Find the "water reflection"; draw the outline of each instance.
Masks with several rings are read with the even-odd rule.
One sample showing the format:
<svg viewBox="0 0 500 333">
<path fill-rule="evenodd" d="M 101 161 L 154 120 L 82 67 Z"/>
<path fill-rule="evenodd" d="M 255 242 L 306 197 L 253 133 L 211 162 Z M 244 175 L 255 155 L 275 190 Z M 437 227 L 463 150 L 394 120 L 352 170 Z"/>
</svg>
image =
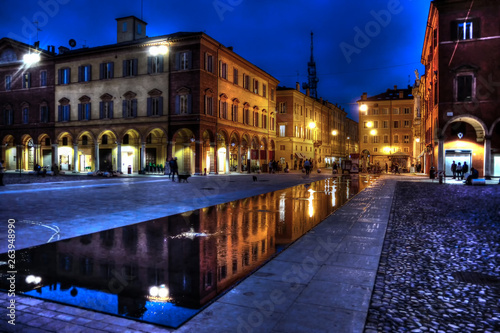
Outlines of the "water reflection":
<svg viewBox="0 0 500 333">
<path fill-rule="evenodd" d="M 314 227 L 361 189 L 368 185 L 363 176 L 359 178 L 341 177 L 324 180 L 184 213 L 26 249 L 17 252 L 17 289 L 28 295 L 72 305 L 168 326 L 177 327 L 194 315 L 213 298 L 249 274 L 276 253 Z M 3 278 L 1 288 L 8 289 Z M 0 260 L 7 261 L 4 253 Z"/>
</svg>

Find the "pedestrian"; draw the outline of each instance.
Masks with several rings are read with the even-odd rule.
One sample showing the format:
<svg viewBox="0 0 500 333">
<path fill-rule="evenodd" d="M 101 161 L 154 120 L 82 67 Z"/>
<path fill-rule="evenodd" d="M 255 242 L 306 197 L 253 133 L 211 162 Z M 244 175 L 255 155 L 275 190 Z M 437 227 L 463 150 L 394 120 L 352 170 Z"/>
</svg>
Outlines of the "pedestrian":
<svg viewBox="0 0 500 333">
<path fill-rule="evenodd" d="M 0 186 L 5 186 L 4 182 L 3 181 L 5 167 L 3 166 L 4 162 L 4 160 L 1 160 L 0 163 Z"/>
<path fill-rule="evenodd" d="M 165 165 L 164 171 L 164 175 L 168 175 L 169 179 L 170 179 L 171 170 L 170 167 L 170 163 L 169 159 L 167 159 Z"/>
<path fill-rule="evenodd" d="M 462 166 L 460 162 L 459 161 L 456 167 L 456 173 L 457 179 L 461 179 L 462 177 Z"/>
<path fill-rule="evenodd" d="M 385 171 L 387 175 L 388 172 L 388 165 L 386 161 L 385 166 Z"/>
<path fill-rule="evenodd" d="M 309 159 L 310 167 L 310 171 L 314 170 L 313 169 L 313 160 L 311 159 Z"/>
<path fill-rule="evenodd" d="M 287 174 L 289 171 L 289 167 L 288 162 L 286 162 L 285 171 Z"/>
<path fill-rule="evenodd" d="M 273 160 L 270 160 L 268 165 L 269 169 L 269 173 L 271 174 L 273 170 Z"/>
<path fill-rule="evenodd" d="M 310 171 L 310 167 L 311 165 L 310 161 L 306 159 L 304 163 L 304 166 L 306 175 L 308 175 Z"/>
<path fill-rule="evenodd" d="M 456 170 L 457 166 L 455 162 L 456 161 L 453 161 L 451 166 L 451 170 L 453 175 L 453 179 L 457 178 L 456 177 Z"/>
<path fill-rule="evenodd" d="M 469 168 L 469 167 L 465 161 L 462 167 L 462 173 L 461 180 L 465 179 L 464 178 L 464 176 L 467 172 L 468 174 Z"/>
<path fill-rule="evenodd" d="M 59 172 L 58 166 L 55 162 L 52 166 L 51 171 L 52 171 L 54 176 L 58 176 Z"/>
<path fill-rule="evenodd" d="M 336 162 L 333 162 L 332 168 L 332 172 L 333 174 L 337 174 L 338 171 Z"/>
<path fill-rule="evenodd" d="M 477 179 L 479 178 L 478 171 L 474 168 L 472 166 L 470 171 L 471 171 L 470 175 L 468 175 L 465 184 L 468 185 L 472 185 L 472 179 Z"/>
<path fill-rule="evenodd" d="M 174 157 L 170 162 L 170 167 L 172 175 L 172 181 L 175 182 L 175 175 L 176 173 L 179 178 L 178 170 L 177 157 Z"/>
</svg>

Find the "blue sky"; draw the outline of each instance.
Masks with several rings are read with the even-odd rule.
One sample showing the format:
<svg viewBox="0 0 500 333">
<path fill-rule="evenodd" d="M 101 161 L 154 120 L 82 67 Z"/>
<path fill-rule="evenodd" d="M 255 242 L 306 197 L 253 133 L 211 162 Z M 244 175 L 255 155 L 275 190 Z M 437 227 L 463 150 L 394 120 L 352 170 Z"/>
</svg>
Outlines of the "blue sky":
<svg viewBox="0 0 500 333">
<path fill-rule="evenodd" d="M 280 85 L 294 87 L 296 82 L 307 82 L 307 63 L 310 57 L 310 32 L 314 31 L 314 55 L 319 79 L 318 96 L 343 106 L 352 119 L 358 120 L 356 102 L 364 91 L 373 96 L 395 86 L 404 87 L 415 82 L 414 69 L 424 72 L 420 60 L 430 0 L 360 0 L 354 1 L 332 0 L 248 0 L 164 1 L 142 0 L 142 19 L 148 23 L 147 35 L 151 37 L 182 31 L 203 31 L 224 45 L 234 47 L 234 51 L 280 80 Z M 131 15 L 141 18 L 141 0 L 102 1 L 92 0 L 30 0 L 18 1 L 0 0 L 0 37 L 9 37 L 31 44 L 37 39 L 34 21 L 38 21 L 39 28 L 38 37 L 43 48 L 48 45 L 67 46 L 70 39 L 75 39 L 78 47 L 86 45 L 91 47 L 116 43 L 116 18 Z"/>
</svg>

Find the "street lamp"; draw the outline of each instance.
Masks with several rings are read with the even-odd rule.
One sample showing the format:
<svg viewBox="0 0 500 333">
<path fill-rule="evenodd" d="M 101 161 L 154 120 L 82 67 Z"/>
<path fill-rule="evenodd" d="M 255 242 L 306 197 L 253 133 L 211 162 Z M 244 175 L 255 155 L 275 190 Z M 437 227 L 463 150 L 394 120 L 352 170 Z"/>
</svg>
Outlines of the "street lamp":
<svg viewBox="0 0 500 333">
<path fill-rule="evenodd" d="M 28 66 L 30 66 L 34 64 L 39 62 L 41 60 L 40 55 L 39 53 L 28 53 L 23 56 L 23 62 Z"/>
<path fill-rule="evenodd" d="M 363 112 L 367 112 L 368 108 L 366 104 L 361 104 L 359 108 L 360 111 Z"/>
</svg>

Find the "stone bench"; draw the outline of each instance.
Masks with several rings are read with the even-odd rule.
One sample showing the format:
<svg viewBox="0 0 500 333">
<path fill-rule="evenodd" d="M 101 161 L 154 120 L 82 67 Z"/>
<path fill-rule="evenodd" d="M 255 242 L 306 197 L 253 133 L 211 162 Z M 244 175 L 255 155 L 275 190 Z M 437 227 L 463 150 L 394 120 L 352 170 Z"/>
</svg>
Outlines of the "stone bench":
<svg viewBox="0 0 500 333">
<path fill-rule="evenodd" d="M 486 185 L 485 180 L 486 179 L 472 179 L 472 185 Z"/>
</svg>

